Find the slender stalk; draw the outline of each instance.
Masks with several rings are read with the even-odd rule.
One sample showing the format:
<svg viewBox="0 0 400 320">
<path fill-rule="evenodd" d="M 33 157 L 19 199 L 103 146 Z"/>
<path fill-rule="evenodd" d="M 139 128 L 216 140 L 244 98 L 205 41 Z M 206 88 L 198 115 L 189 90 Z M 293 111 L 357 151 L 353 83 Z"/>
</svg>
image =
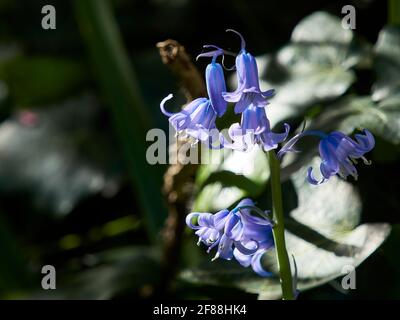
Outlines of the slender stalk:
<svg viewBox="0 0 400 320">
<path fill-rule="evenodd" d="M 280 164 L 274 151 L 272 150 L 268 152 L 268 157 L 271 175 L 270 179 L 271 183 L 272 197 L 272 205 L 274 222 L 273 233 L 280 276 L 282 291 L 282 296 L 284 300 L 294 300 L 293 289 L 293 282 L 289 259 L 286 248 L 284 230 L 284 221 L 280 175 Z"/>
</svg>

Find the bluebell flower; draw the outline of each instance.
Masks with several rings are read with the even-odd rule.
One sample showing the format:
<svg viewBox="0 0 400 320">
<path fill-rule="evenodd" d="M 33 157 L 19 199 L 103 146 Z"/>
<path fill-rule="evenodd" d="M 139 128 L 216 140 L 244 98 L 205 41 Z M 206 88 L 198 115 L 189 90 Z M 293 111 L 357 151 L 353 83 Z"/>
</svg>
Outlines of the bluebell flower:
<svg viewBox="0 0 400 320">
<path fill-rule="evenodd" d="M 253 144 L 258 144 L 266 151 L 272 150 L 277 148 L 279 143 L 283 142 L 287 138 L 290 128 L 288 124 L 284 123 L 285 131 L 282 133 L 275 133 L 271 131 L 270 123 L 267 117 L 265 108 L 256 107 L 251 103 L 244 111 L 241 116 L 241 122 L 231 125 L 228 134 L 232 140 L 232 144 L 225 139 L 221 140 L 225 147 L 231 148 L 236 150 L 247 151 Z"/>
<path fill-rule="evenodd" d="M 188 215 L 186 219 L 186 224 L 192 229 L 196 230 L 196 234 L 199 238 L 198 244 L 203 243 L 208 247 L 207 253 L 217 246 L 217 252 L 213 260 L 220 258 L 228 260 L 235 258 L 242 266 L 247 267 L 251 266 L 255 272 L 262 276 L 267 276 L 271 274 L 262 268 L 261 259 L 264 253 L 273 247 L 272 224 L 270 220 L 265 217 L 265 213 L 256 207 L 251 199 L 243 199 L 232 211 L 226 210 L 221 210 L 215 214 L 194 212 Z M 262 214 L 264 218 L 259 217 L 251 214 L 252 210 Z M 195 224 L 192 220 L 196 220 Z"/>
<path fill-rule="evenodd" d="M 206 98 L 198 98 L 192 101 L 179 112 L 175 113 L 171 113 L 165 110 L 164 106 L 165 102 L 174 96 L 171 94 L 162 100 L 160 105 L 162 113 L 169 117 L 169 121 L 178 133 L 184 132 L 197 140 L 205 142 L 209 139 L 213 129 L 216 129 L 215 121 L 216 121 L 217 114 L 215 110 L 212 106 L 210 100 Z"/>
<path fill-rule="evenodd" d="M 172 93 L 161 101 L 160 106 L 162 113 L 169 117 L 169 121 L 178 133 L 184 132 L 198 141 L 206 142 L 210 142 L 210 139 L 215 139 L 214 133 L 218 135 L 218 131 L 215 124 L 216 118 L 221 116 L 226 112 L 227 103 L 222 96 L 222 92 L 226 90 L 225 80 L 222 68 L 220 64 L 216 62 L 216 58 L 224 52 L 219 48 L 211 52 L 199 56 L 210 56 L 213 58 L 211 63 L 206 67 L 206 82 L 209 99 L 204 97 L 193 100 L 179 112 L 172 113 L 165 110 L 165 102 L 173 97 Z"/>
<path fill-rule="evenodd" d="M 212 45 L 205 45 L 204 48 L 214 48 L 215 50 L 208 52 L 200 54 L 197 56 L 196 60 L 201 57 L 212 57 L 212 62 L 206 66 L 206 80 L 207 92 L 212 105 L 217 113 L 218 117 L 221 117 L 225 113 L 227 106 L 227 102 L 223 99 L 222 93 L 226 91 L 226 87 L 224 75 L 223 70 L 221 64 L 216 62 L 216 58 L 224 53 L 224 50 Z"/>
<path fill-rule="evenodd" d="M 229 102 L 236 102 L 235 109 L 235 113 L 242 113 L 240 124 L 236 123 L 231 126 L 228 133 L 232 142 L 228 142 L 224 137 L 221 137 L 222 144 L 226 147 L 242 151 L 246 151 L 255 144 L 259 144 L 266 151 L 277 148 L 278 144 L 285 140 L 289 132 L 290 128 L 288 124 L 284 124 L 285 128 L 285 132 L 281 133 L 272 133 L 269 121 L 266 114 L 266 107 L 269 103 L 268 98 L 272 97 L 274 93 L 273 89 L 264 92 L 260 90 L 259 84 L 257 64 L 255 58 L 245 50 L 245 41 L 241 34 L 230 29 L 226 31 L 233 31 L 241 37 L 241 50 L 239 54 L 236 58 L 236 66 L 238 83 L 238 87 L 234 92 L 230 93 L 225 92 L 222 94 L 225 100 Z"/>
<path fill-rule="evenodd" d="M 299 134 L 294 137 L 279 151 L 278 156 L 281 157 L 288 152 L 298 152 L 293 148 L 299 139 L 305 136 L 316 136 L 321 138 L 319 145 L 319 153 L 321 158 L 320 171 L 322 175 L 321 180 L 318 180 L 314 177 L 311 166 L 308 170 L 307 177 L 308 182 L 315 185 L 320 184 L 328 180 L 331 176 L 338 175 L 345 180 L 350 175 L 357 179 L 358 177 L 357 170 L 354 164 L 358 163 L 356 159 L 361 158 L 365 164 L 371 164 L 364 156 L 364 154 L 372 150 L 376 144 L 373 135 L 367 130 L 363 130 L 363 134 L 355 134 L 355 141 L 348 136 L 341 132 L 336 131 L 328 134 L 318 131 L 306 131 Z"/>
<path fill-rule="evenodd" d="M 259 84 L 258 70 L 256 60 L 250 53 L 246 52 L 245 45 L 246 47 L 245 41 L 241 34 L 234 30 L 228 29 L 227 31 L 233 32 L 239 35 L 241 39 L 241 50 L 237 57 L 235 62 L 237 74 L 238 84 L 237 89 L 233 92 L 224 92 L 222 95 L 226 101 L 236 103 L 235 108 L 235 113 L 241 113 L 250 105 L 257 107 L 264 107 L 269 103 L 268 99 L 274 95 L 274 90 L 272 89 L 265 91 L 261 91 Z"/>
</svg>

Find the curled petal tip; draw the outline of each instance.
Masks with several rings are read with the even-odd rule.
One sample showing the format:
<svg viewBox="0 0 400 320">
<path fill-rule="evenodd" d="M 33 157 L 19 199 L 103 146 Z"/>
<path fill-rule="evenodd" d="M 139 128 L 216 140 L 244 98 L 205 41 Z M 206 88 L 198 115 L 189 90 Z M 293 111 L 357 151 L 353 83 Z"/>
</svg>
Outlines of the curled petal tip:
<svg viewBox="0 0 400 320">
<path fill-rule="evenodd" d="M 238 31 L 231 29 L 227 29 L 226 32 L 232 32 L 236 34 L 240 37 L 241 41 L 241 48 L 242 50 L 245 49 L 246 45 L 246 43 L 243 36 Z"/>
<path fill-rule="evenodd" d="M 214 261 L 218 259 L 219 257 L 219 252 L 217 252 L 215 256 L 210 260 L 213 261 Z"/>
<path fill-rule="evenodd" d="M 234 65 L 231 67 L 230 68 L 225 66 L 225 54 L 222 58 L 222 64 L 223 68 L 227 71 L 232 71 L 236 69 L 236 66 Z"/>
<path fill-rule="evenodd" d="M 166 101 L 167 101 L 173 98 L 173 94 L 170 94 L 164 98 L 161 102 L 160 104 L 160 108 L 163 114 L 169 117 L 173 115 L 173 113 L 171 113 L 167 111 L 166 111 L 164 106 Z"/>
<path fill-rule="evenodd" d="M 315 178 L 312 172 L 313 168 L 311 167 L 309 167 L 307 171 L 307 180 L 310 184 L 317 185 L 322 184 L 327 179 L 323 178 L 319 181 Z"/>
<path fill-rule="evenodd" d="M 203 45 L 203 48 L 213 48 L 217 50 L 223 51 L 224 50 L 214 45 Z"/>
<path fill-rule="evenodd" d="M 204 52 L 200 54 L 196 57 L 196 62 L 199 58 L 204 57 L 211 57 L 213 58 L 213 62 L 215 62 L 216 58 L 219 56 L 224 54 L 224 50 L 214 45 L 204 45 L 203 48 L 212 48 L 216 49 L 208 52 Z"/>
<path fill-rule="evenodd" d="M 372 163 L 372 161 L 367 159 L 363 156 L 364 157 L 361 157 L 365 165 L 371 165 Z"/>
</svg>

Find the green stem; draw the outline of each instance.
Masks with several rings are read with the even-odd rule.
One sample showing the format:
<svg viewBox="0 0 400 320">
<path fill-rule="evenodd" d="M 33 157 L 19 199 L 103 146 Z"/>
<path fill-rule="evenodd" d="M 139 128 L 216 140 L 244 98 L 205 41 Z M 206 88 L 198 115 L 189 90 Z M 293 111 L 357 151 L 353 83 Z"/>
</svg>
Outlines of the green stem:
<svg viewBox="0 0 400 320">
<path fill-rule="evenodd" d="M 273 233 L 280 276 L 282 291 L 282 296 L 284 300 L 294 300 L 293 289 L 293 282 L 289 258 L 287 252 L 285 241 L 285 234 L 283 208 L 280 175 L 280 163 L 276 156 L 275 151 L 271 150 L 268 154 L 269 163 L 271 175 L 270 177 L 272 194 L 272 205 L 274 221 Z"/>
</svg>

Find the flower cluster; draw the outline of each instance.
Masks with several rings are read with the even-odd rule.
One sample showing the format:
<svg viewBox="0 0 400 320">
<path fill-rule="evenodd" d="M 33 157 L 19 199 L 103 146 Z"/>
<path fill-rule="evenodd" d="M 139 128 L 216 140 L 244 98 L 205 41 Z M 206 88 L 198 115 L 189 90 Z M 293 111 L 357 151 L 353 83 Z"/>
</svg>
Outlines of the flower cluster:
<svg viewBox="0 0 400 320">
<path fill-rule="evenodd" d="M 196 234 L 199 238 L 198 244 L 204 243 L 208 248 L 207 253 L 217 246 L 217 252 L 213 260 L 220 258 L 230 260 L 234 257 L 242 266 L 246 267 L 251 266 L 255 272 L 262 276 L 267 276 L 271 274 L 262 268 L 261 261 L 262 255 L 274 245 L 272 233 L 272 222 L 266 217 L 266 213 L 255 207 L 253 201 L 249 199 L 243 199 L 232 211 L 226 210 L 219 211 L 215 214 L 194 212 L 189 214 L 186 219 L 186 224 L 192 229 L 196 230 Z M 259 217 L 251 214 L 253 210 L 264 217 Z"/>
<path fill-rule="evenodd" d="M 321 159 L 320 170 L 322 177 L 319 181 L 315 178 L 312 172 L 312 166 L 308 170 L 307 179 L 309 183 L 316 185 L 324 182 L 332 176 L 338 175 L 345 180 L 350 174 L 355 179 L 359 178 L 354 164 L 357 163 L 356 159 L 361 158 L 365 164 L 371 164 L 363 155 L 374 148 L 375 142 L 373 135 L 368 130 L 364 130 L 364 134 L 355 134 L 356 141 L 341 132 L 333 132 L 328 134 L 318 131 L 305 131 L 295 136 L 285 144 L 285 146 L 278 152 L 278 156 L 281 157 L 288 152 L 296 152 L 294 146 L 301 137 L 308 136 L 316 136 L 321 138 L 319 145 L 319 151 Z"/>
<path fill-rule="evenodd" d="M 255 144 L 259 144 L 267 151 L 277 148 L 279 143 L 285 140 L 289 131 L 289 125 L 285 124 L 285 132 L 280 134 L 272 133 L 265 107 L 269 104 L 268 99 L 274 95 L 274 90 L 260 91 L 256 59 L 246 51 L 244 38 L 236 31 L 230 29 L 226 31 L 237 33 L 241 39 L 241 49 L 236 58 L 235 64 L 238 82 L 238 88 L 233 92 L 227 92 L 222 65 L 216 62 L 217 57 L 224 55 L 226 51 L 215 46 L 203 46 L 207 48 L 213 48 L 212 52 L 202 53 L 197 57 L 211 57 L 213 61 L 207 66 L 205 76 L 207 91 L 209 98 L 199 98 L 191 102 L 181 111 L 177 113 L 166 112 L 164 105 L 166 101 L 172 98 L 171 94 L 162 100 L 160 107 L 178 133 L 183 132 L 192 137 L 197 141 L 206 142 L 211 148 L 216 139 L 222 147 L 245 151 Z M 241 113 L 241 122 L 233 124 L 229 129 L 229 137 L 231 141 L 218 132 L 215 123 L 217 117 L 221 117 L 226 111 L 228 102 L 236 103 L 234 109 L 236 113 Z"/>
<path fill-rule="evenodd" d="M 183 132 L 196 140 L 207 144 L 213 149 L 216 137 L 220 147 L 243 151 L 248 151 L 253 145 L 258 145 L 265 151 L 277 149 L 279 144 L 286 140 L 290 130 L 289 124 L 284 123 L 284 132 L 278 133 L 272 132 L 267 113 L 268 100 L 275 94 L 273 89 L 265 91 L 260 90 L 257 64 L 254 56 L 247 52 L 245 40 L 240 33 L 230 29 L 226 31 L 235 32 L 241 39 L 241 48 L 235 59 L 237 86 L 234 92 L 227 92 L 222 64 L 217 63 L 217 58 L 229 53 L 219 47 L 210 45 L 203 47 L 213 49 L 198 56 L 212 58 L 206 69 L 205 77 L 208 96 L 196 99 L 183 108 L 180 112 L 172 113 L 165 110 L 165 102 L 172 98 L 171 94 L 162 100 L 160 107 L 178 133 Z M 261 276 L 271 275 L 262 267 L 261 260 L 263 254 L 274 246 L 272 231 L 273 223 L 265 212 L 257 208 L 250 199 L 244 199 L 231 211 L 225 209 L 214 214 L 194 212 L 187 216 L 186 223 L 196 234 L 199 238 L 198 244 L 204 243 L 208 248 L 207 253 L 216 248 L 216 254 L 212 260 L 219 258 L 230 260 L 234 258 L 244 267 L 250 267 Z M 319 131 L 305 131 L 294 136 L 278 152 L 278 158 L 289 152 L 296 152 L 295 146 L 300 139 L 306 136 L 316 136 L 320 138 L 319 149 L 321 161 L 320 168 L 322 177 L 319 181 L 313 176 L 312 168 L 308 169 L 307 179 L 309 183 L 316 185 L 323 183 L 331 177 L 337 175 L 344 179 L 350 175 L 357 179 L 357 171 L 354 165 L 357 159 L 362 159 L 364 163 L 369 164 L 364 155 L 373 149 L 375 142 L 373 135 L 365 129 L 362 134 L 355 134 L 355 140 L 341 132 L 333 132 L 329 134 Z M 216 127 L 216 119 L 223 116 L 227 109 L 228 103 L 234 103 L 234 112 L 241 115 L 241 122 L 230 125 L 227 139 Z M 258 216 L 250 214 L 256 212 Z"/>
<path fill-rule="evenodd" d="M 183 110 L 177 113 L 171 113 L 165 110 L 165 102 L 173 97 L 172 93 L 163 99 L 160 105 L 161 110 L 165 115 L 169 117 L 169 121 L 178 133 L 183 131 L 188 135 L 199 141 L 206 142 L 212 147 L 213 134 L 216 130 L 215 122 L 217 117 L 221 117 L 225 112 L 227 107 L 227 103 L 222 97 L 221 91 L 222 92 L 226 90 L 225 80 L 222 68 L 220 64 L 216 62 L 216 58 L 224 52 L 222 49 L 216 48 L 218 49 L 212 52 L 212 62 L 206 67 L 206 81 L 209 98 L 197 98 L 184 107 Z"/>
<path fill-rule="evenodd" d="M 246 151 L 255 145 L 260 145 L 266 152 L 278 148 L 279 144 L 286 140 L 290 129 L 289 124 L 284 124 L 285 131 L 281 133 L 272 132 L 266 110 L 269 100 L 274 94 L 273 88 L 263 92 L 260 88 L 257 64 L 255 58 L 246 51 L 246 43 L 241 34 L 230 29 L 226 31 L 235 32 L 241 39 L 241 48 L 235 60 L 236 73 L 238 86 L 234 92 L 227 92 L 222 65 L 216 62 L 217 58 L 224 55 L 226 51 L 215 46 L 203 46 L 214 50 L 199 55 L 198 57 L 210 57 L 213 61 L 207 66 L 205 77 L 207 87 L 208 97 L 198 98 L 191 102 L 178 113 L 171 113 L 165 110 L 164 103 L 172 98 L 171 94 L 162 100 L 160 107 L 178 133 L 183 132 L 198 141 L 207 143 L 211 148 L 215 148 L 215 141 L 219 142 L 219 146 L 236 150 Z M 315 131 L 306 131 L 295 136 L 277 153 L 280 157 L 288 152 L 295 151 L 294 146 L 301 137 L 315 135 L 321 138 L 319 148 L 321 160 L 320 170 L 322 176 L 321 180 L 317 180 L 312 173 L 312 167 L 308 171 L 307 180 L 312 184 L 321 184 L 334 175 L 338 175 L 344 179 L 350 175 L 357 179 L 357 171 L 354 164 L 358 158 L 363 159 L 365 164 L 370 163 L 365 159 L 364 154 L 372 150 L 375 143 L 373 135 L 365 129 L 363 134 L 356 135 L 356 141 L 340 132 L 333 132 L 329 134 Z M 228 102 L 235 104 L 234 109 L 235 113 L 241 114 L 241 121 L 231 125 L 228 131 L 229 139 L 220 133 L 215 124 L 217 117 L 223 116 L 226 111 Z"/>
</svg>

